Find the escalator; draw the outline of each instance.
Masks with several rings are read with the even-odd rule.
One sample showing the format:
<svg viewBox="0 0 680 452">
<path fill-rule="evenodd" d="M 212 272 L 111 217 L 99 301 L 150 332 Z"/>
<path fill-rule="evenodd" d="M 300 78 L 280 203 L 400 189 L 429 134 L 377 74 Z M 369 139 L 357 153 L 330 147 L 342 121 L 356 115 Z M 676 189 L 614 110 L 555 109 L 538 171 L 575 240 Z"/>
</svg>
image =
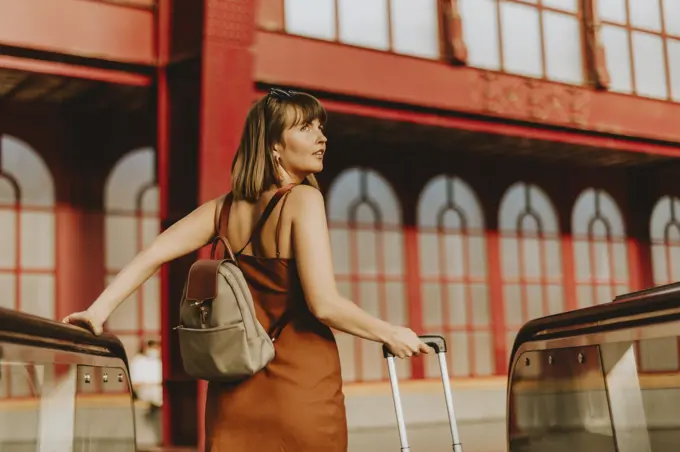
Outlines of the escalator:
<svg viewBox="0 0 680 452">
<path fill-rule="evenodd" d="M 509 367 L 507 402 L 507 430 L 509 452 L 563 451 L 596 452 L 665 452 L 677 450 L 680 444 L 680 355 L 678 345 L 680 334 L 680 283 L 620 296 L 614 302 L 533 320 L 524 325 L 515 340 Z"/>
<path fill-rule="evenodd" d="M 122 452 L 135 451 L 135 427 L 132 396 L 129 381 L 127 360 L 123 346 L 117 338 L 107 334 L 97 337 L 79 328 L 14 311 L 0 308 L 0 452 L 69 451 L 79 452 L 92 451 Z"/>
<path fill-rule="evenodd" d="M 508 369 L 507 412 L 507 443 L 509 452 L 567 451 L 590 452 L 665 452 L 677 450 L 680 439 L 680 283 L 624 295 L 610 303 L 536 319 L 525 324 L 516 337 Z M 76 451 L 136 452 L 135 417 L 126 355 L 120 340 L 107 334 L 97 337 L 79 328 L 14 311 L 0 308 L 0 451 Z"/>
</svg>

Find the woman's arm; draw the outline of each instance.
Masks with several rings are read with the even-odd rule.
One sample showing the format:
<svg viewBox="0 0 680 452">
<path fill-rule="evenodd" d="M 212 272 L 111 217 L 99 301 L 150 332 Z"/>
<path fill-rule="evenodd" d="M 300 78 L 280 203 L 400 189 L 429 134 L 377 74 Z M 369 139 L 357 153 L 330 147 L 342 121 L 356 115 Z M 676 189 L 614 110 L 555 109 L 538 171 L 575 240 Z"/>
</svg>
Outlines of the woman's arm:
<svg viewBox="0 0 680 452">
<path fill-rule="evenodd" d="M 223 202 L 223 196 L 203 204 L 159 235 L 155 239 L 149 246 L 135 256 L 120 272 L 88 309 L 84 312 L 71 314 L 65 318 L 63 322 L 85 324 L 96 333 L 101 332 L 101 326 L 115 309 L 129 296 L 145 282 L 165 263 L 194 251 L 205 245 L 214 236 L 215 213 L 219 203 Z"/>
<path fill-rule="evenodd" d="M 340 295 L 336 286 L 331 255 L 331 249 L 324 203 L 322 195 L 317 189 L 302 185 L 295 188 L 290 194 L 286 207 L 292 218 L 292 240 L 296 260 L 304 294 L 311 311 L 321 322 L 332 328 L 366 339 L 387 344 L 395 355 L 402 357 L 429 351 L 429 347 L 420 340 L 414 332 L 409 329 L 392 325 L 371 315 L 349 300 Z"/>
</svg>

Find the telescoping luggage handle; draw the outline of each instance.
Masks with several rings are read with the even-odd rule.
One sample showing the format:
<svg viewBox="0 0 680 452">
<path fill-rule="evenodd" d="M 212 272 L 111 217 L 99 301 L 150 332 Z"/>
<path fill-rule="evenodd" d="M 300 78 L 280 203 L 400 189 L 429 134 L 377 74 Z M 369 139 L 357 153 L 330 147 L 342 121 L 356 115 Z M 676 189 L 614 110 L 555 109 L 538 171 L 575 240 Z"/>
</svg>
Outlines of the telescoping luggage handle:
<svg viewBox="0 0 680 452">
<path fill-rule="evenodd" d="M 446 358 L 447 347 L 445 339 L 441 336 L 433 335 L 419 336 L 421 340 L 434 349 L 438 358 L 441 373 L 441 377 L 443 385 L 454 452 L 462 452 L 462 447 L 459 436 L 453 403 Z M 410 447 L 408 443 L 401 399 L 395 365 L 395 356 L 391 353 L 386 345 L 383 345 L 383 355 L 387 359 L 388 369 L 396 415 L 401 445 L 401 452 L 410 452 Z"/>
</svg>

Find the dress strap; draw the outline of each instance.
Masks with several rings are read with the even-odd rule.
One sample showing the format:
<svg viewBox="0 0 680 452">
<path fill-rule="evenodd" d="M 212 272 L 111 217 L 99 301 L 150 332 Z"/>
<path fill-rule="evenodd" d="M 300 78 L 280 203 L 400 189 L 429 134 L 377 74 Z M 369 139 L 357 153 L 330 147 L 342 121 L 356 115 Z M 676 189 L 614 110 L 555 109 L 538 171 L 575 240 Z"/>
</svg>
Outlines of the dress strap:
<svg viewBox="0 0 680 452">
<path fill-rule="evenodd" d="M 278 189 L 269 202 L 252 232 L 250 237 L 244 246 L 235 254 L 239 256 L 252 241 L 253 238 L 259 236 L 263 226 L 280 200 L 297 184 L 290 184 Z M 278 254 L 278 241 L 277 243 L 277 256 Z"/>
<path fill-rule="evenodd" d="M 275 240 L 276 256 L 278 258 L 280 257 L 279 240 L 280 235 L 281 219 L 285 205 L 286 201 L 287 201 L 290 190 L 288 190 L 283 196 L 282 206 L 277 221 Z"/>
</svg>

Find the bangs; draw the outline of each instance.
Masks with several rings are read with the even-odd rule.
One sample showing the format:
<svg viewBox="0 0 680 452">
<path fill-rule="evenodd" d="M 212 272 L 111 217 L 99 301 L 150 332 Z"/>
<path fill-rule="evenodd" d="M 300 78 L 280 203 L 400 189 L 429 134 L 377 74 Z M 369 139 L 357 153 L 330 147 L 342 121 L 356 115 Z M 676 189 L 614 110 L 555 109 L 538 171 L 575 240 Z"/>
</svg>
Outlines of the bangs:
<svg viewBox="0 0 680 452">
<path fill-rule="evenodd" d="M 323 125 L 325 124 L 327 117 L 326 111 L 322 104 L 314 97 L 304 93 L 295 93 L 292 99 L 288 100 L 286 104 L 291 107 L 286 109 L 286 128 L 291 128 L 300 125 L 309 124 L 317 120 Z"/>
</svg>

